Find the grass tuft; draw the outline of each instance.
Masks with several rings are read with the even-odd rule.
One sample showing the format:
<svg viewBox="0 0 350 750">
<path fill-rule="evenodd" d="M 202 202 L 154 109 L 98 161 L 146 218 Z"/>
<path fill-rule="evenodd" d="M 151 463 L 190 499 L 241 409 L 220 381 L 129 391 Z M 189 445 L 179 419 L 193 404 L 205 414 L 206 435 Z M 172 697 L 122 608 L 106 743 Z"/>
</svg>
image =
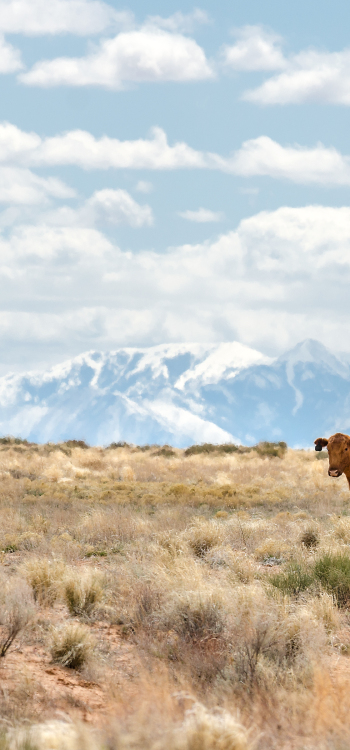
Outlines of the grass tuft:
<svg viewBox="0 0 350 750">
<path fill-rule="evenodd" d="M 70 614 L 74 616 L 91 617 L 97 605 L 101 602 L 103 595 L 103 588 L 102 577 L 99 571 L 93 571 L 89 570 L 83 571 L 72 569 L 66 576 L 64 583 L 64 597 Z"/>
<path fill-rule="evenodd" d="M 196 704 L 192 710 L 188 712 L 186 719 L 179 733 L 178 740 L 179 744 L 174 743 L 176 747 L 181 748 L 181 750 L 247 750 L 248 746 L 248 732 L 244 728 L 241 723 L 228 712 L 220 710 L 210 711 L 200 704 Z"/>
<path fill-rule="evenodd" d="M 89 663 L 92 657 L 95 644 L 87 627 L 79 623 L 69 622 L 62 627 L 53 629 L 52 633 L 51 652 L 52 662 L 65 667 L 78 670 Z"/>
<path fill-rule="evenodd" d="M 184 537 L 194 554 L 199 558 L 204 557 L 209 550 L 217 546 L 221 543 L 223 536 L 222 528 L 218 522 L 213 520 L 209 521 L 202 519 L 196 519 L 192 525 L 188 529 L 185 533 Z"/>
<path fill-rule="evenodd" d="M 57 599 L 65 570 L 65 565 L 59 562 L 46 559 L 36 558 L 32 558 L 23 565 L 23 572 L 33 592 L 34 600 L 42 605 L 52 606 Z"/>
</svg>

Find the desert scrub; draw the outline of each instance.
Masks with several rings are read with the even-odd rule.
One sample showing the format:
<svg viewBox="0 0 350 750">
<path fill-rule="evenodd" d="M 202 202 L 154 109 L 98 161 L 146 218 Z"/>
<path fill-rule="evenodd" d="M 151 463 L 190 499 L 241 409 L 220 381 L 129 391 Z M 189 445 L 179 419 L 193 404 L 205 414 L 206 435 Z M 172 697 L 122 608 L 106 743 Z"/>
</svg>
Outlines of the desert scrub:
<svg viewBox="0 0 350 750">
<path fill-rule="evenodd" d="M 269 581 L 273 586 L 280 590 L 284 595 L 297 596 L 311 587 L 315 580 L 315 575 L 314 571 L 301 563 L 293 562 L 288 565 L 284 571 L 270 576 Z"/>
<path fill-rule="evenodd" d="M 326 553 L 319 557 L 315 563 L 315 575 L 322 585 L 324 589 L 334 596 L 339 607 L 348 607 L 350 603 L 350 557 L 345 553 L 336 554 Z"/>
<path fill-rule="evenodd" d="M 337 606 L 335 598 L 333 595 L 326 592 L 322 592 L 319 597 L 314 597 L 309 604 L 314 616 L 324 624 L 325 628 L 328 633 L 335 631 L 340 627 L 341 620 L 340 619 L 340 612 Z"/>
<path fill-rule="evenodd" d="M 240 449 L 239 447 L 233 444 L 226 444 L 218 445 L 206 443 L 202 444 L 196 445 L 191 446 L 184 451 L 184 456 L 188 457 L 189 456 L 204 454 L 210 454 L 214 453 L 219 454 L 229 454 L 238 452 Z"/>
<path fill-rule="evenodd" d="M 66 575 L 63 584 L 64 598 L 70 614 L 76 616 L 86 617 L 91 618 L 96 607 L 102 600 L 104 591 L 104 578 L 100 571 L 87 569 L 87 570 L 76 569 L 72 568 Z"/>
<path fill-rule="evenodd" d="M 222 603 L 219 598 L 206 591 L 200 592 L 194 591 L 175 596 L 164 612 L 159 616 L 158 624 L 165 634 L 162 653 L 187 672 L 190 680 L 203 686 L 213 683 L 225 669 L 229 655 L 229 650 L 226 638 L 226 616 Z"/>
<path fill-rule="evenodd" d="M 192 525 L 184 532 L 184 539 L 197 557 L 204 557 L 207 552 L 212 548 L 218 546 L 223 541 L 224 535 L 222 525 L 218 522 L 213 520 L 209 521 L 202 519 L 195 519 Z"/>
<path fill-rule="evenodd" d="M 203 454 L 242 454 L 256 451 L 259 456 L 274 457 L 283 458 L 287 450 L 287 444 L 282 441 L 277 443 L 264 441 L 252 447 L 238 446 L 234 444 L 226 444 L 218 445 L 206 443 L 198 445 L 193 445 L 184 451 L 184 457 Z"/>
<path fill-rule="evenodd" d="M 142 581 L 136 585 L 134 591 L 134 610 L 132 614 L 132 623 L 135 628 L 154 628 L 154 617 L 156 612 L 159 611 L 164 594 L 147 581 Z"/>
<path fill-rule="evenodd" d="M 346 544 L 350 543 L 350 517 L 338 518 L 333 517 L 331 520 L 333 524 L 334 531 L 336 538 L 340 540 Z"/>
<path fill-rule="evenodd" d="M 230 680 L 240 690 L 243 686 L 249 690 L 263 687 L 273 691 L 277 684 L 287 686 L 289 680 L 305 678 L 316 652 L 319 656 L 325 648 L 326 636 L 323 624 L 314 617 L 312 611 L 286 602 L 276 602 L 269 597 L 261 586 L 255 584 L 237 588 L 234 594 L 228 626 L 232 660 Z"/>
<path fill-rule="evenodd" d="M 7 580 L 3 578 L 1 581 L 0 606 L 0 657 L 4 657 L 15 639 L 31 620 L 34 614 L 33 598 L 29 587 L 24 581 L 19 578 Z"/>
<path fill-rule="evenodd" d="M 53 663 L 59 664 L 65 667 L 78 670 L 85 666 L 91 661 L 94 651 L 95 643 L 87 627 L 79 623 L 72 622 L 68 622 L 60 628 L 53 628 L 51 635 L 51 643 L 50 650 Z"/>
<path fill-rule="evenodd" d="M 173 747 L 171 742 L 170 750 L 248 750 L 249 744 L 249 734 L 242 724 L 228 712 L 218 710 L 214 711 L 210 711 L 200 704 L 196 704 L 187 714 L 185 721 L 175 737 Z"/>
<path fill-rule="evenodd" d="M 60 592 L 62 581 L 65 571 L 65 566 L 63 562 L 53 561 L 43 558 L 32 558 L 24 563 L 21 572 L 25 577 L 32 589 L 35 601 L 42 605 L 50 606 L 54 604 Z"/>
<path fill-rule="evenodd" d="M 263 562 L 267 561 L 272 558 L 276 559 L 282 562 L 289 558 L 291 553 L 291 547 L 282 540 L 274 538 L 268 538 L 261 544 L 255 549 L 255 555 L 256 559 Z"/>
<path fill-rule="evenodd" d="M 165 614 L 163 625 L 169 630 L 173 630 L 182 639 L 187 642 L 198 643 L 216 639 L 222 636 L 225 628 L 225 620 L 222 602 L 216 597 L 205 592 L 201 594 L 196 592 L 189 592 L 174 598 Z"/>
<path fill-rule="evenodd" d="M 105 731 L 93 731 L 88 725 L 72 723 L 56 719 L 44 723 L 11 728 L 0 737 L 0 750 L 21 750 L 25 749 L 46 750 L 57 748 L 64 750 L 78 750 L 84 748 L 91 750 L 105 750 L 105 748 L 123 748 L 123 750 L 250 750 L 250 734 L 232 713 L 218 709 L 210 711 L 200 704 L 196 703 L 191 710 L 187 711 L 183 722 L 179 724 L 172 716 L 157 716 L 154 711 L 143 712 L 137 717 L 132 717 L 126 722 L 116 721 Z"/>
<path fill-rule="evenodd" d="M 267 457 L 274 457 L 283 458 L 287 451 L 288 446 L 285 442 L 281 441 L 277 443 L 264 441 L 256 445 L 255 449 L 260 456 Z"/>
<path fill-rule="evenodd" d="M 307 549 L 315 549 L 319 544 L 320 539 L 318 530 L 315 527 L 309 526 L 302 532 L 300 539 L 302 545 Z"/>
</svg>

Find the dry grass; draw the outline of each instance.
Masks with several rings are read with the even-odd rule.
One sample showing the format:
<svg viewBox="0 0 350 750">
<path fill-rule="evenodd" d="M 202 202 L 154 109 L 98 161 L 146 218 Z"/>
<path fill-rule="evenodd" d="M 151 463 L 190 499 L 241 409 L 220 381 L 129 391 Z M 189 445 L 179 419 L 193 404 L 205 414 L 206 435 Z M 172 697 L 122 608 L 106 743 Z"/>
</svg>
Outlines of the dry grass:
<svg viewBox="0 0 350 750">
<path fill-rule="evenodd" d="M 51 729 L 57 746 L 159 750 L 235 750 L 295 748 L 337 748 L 349 745 L 350 645 L 350 496 L 345 479 L 333 480 L 327 476 L 327 463 L 311 452 L 285 450 L 284 445 L 263 445 L 247 452 L 211 446 L 186 452 L 172 448 L 116 446 L 104 450 L 77 443 L 37 446 L 9 440 L 0 444 L 1 643 L 6 643 L 0 703 L 0 726 L 23 717 L 36 724 L 29 731 L 29 744 L 41 747 Z M 69 731 L 57 718 L 57 711 L 80 721 L 92 721 L 100 730 L 96 733 L 74 723 Z M 4 747 L 24 745 L 24 730 L 16 729 L 3 740 Z M 93 654 L 95 672 L 90 678 L 74 672 L 90 665 Z M 24 676 L 29 659 L 33 676 Z"/>
<path fill-rule="evenodd" d="M 88 664 L 92 657 L 94 648 L 94 643 L 88 628 L 80 624 L 72 622 L 68 622 L 64 626 L 53 629 L 50 649 L 53 663 L 59 664 L 65 667 L 73 669 L 80 669 Z"/>
</svg>

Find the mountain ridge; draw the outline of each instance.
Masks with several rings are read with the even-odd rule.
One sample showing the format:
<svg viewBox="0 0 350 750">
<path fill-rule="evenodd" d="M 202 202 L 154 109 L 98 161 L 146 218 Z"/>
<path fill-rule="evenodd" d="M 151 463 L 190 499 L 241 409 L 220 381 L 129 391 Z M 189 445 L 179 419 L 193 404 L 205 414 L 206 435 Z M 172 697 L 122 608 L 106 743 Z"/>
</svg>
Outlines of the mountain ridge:
<svg viewBox="0 0 350 750">
<path fill-rule="evenodd" d="M 84 439 L 91 444 L 107 444 L 121 440 L 133 443 L 169 443 L 181 447 L 197 442 L 228 442 L 252 444 L 262 440 L 284 440 L 292 446 L 308 446 L 320 434 L 339 430 L 344 432 L 350 428 L 350 364 L 344 356 L 338 357 L 316 340 L 307 339 L 276 358 L 266 357 L 260 352 L 237 342 L 214 344 L 167 344 L 146 348 L 125 347 L 111 352 L 88 351 L 46 370 L 4 375 L 0 379 L 0 433 L 17 435 L 35 442 L 56 441 L 75 438 Z"/>
</svg>

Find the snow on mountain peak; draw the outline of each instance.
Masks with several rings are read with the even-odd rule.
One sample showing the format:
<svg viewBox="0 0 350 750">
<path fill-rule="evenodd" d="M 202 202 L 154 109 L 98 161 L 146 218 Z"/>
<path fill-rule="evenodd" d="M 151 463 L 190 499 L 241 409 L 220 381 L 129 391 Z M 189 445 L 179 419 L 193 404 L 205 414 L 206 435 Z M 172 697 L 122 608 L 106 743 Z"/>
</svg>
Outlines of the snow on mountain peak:
<svg viewBox="0 0 350 750">
<path fill-rule="evenodd" d="M 202 386 L 211 383 L 216 383 L 222 379 L 230 379 L 236 376 L 238 372 L 253 365 L 262 364 L 271 364 L 273 360 L 261 354 L 260 352 L 238 342 L 231 342 L 227 343 L 223 343 L 217 346 L 213 346 L 212 350 L 205 359 L 197 364 L 192 370 L 188 370 L 181 375 L 175 384 L 175 387 L 180 390 L 184 390 L 185 386 L 191 381 L 196 386 L 200 385 Z"/>
<path fill-rule="evenodd" d="M 139 350 L 135 349 L 135 353 L 140 352 L 141 356 L 136 366 L 130 374 L 134 375 L 140 373 L 148 368 L 152 370 L 154 377 L 161 376 L 167 378 L 169 374 L 166 361 L 175 359 L 177 357 L 189 354 L 196 360 L 204 356 L 208 350 L 212 349 L 211 345 L 205 344 L 192 344 L 183 343 L 179 344 L 165 344 Z"/>
<path fill-rule="evenodd" d="M 238 342 L 215 344 L 169 344 L 145 348 L 125 348 L 110 352 L 89 351 L 43 372 L 29 372 L 22 374 L 9 374 L 0 378 L 0 435 L 10 434 L 38 442 L 84 439 L 91 444 L 107 444 L 121 440 L 138 444 L 170 443 L 182 448 L 194 442 L 231 442 L 248 444 L 262 440 L 285 440 L 291 445 L 311 445 L 316 434 L 350 431 L 350 366 L 345 356 L 337 357 L 317 341 L 305 340 L 276 360 L 264 356 L 259 352 Z"/>
<path fill-rule="evenodd" d="M 297 344 L 293 349 L 288 351 L 278 358 L 277 362 L 285 362 L 289 368 L 293 368 L 299 363 L 313 363 L 317 365 L 322 365 L 342 376 L 347 377 L 350 368 L 343 362 L 335 356 L 321 343 L 316 340 L 311 339 L 307 339 Z"/>
</svg>

